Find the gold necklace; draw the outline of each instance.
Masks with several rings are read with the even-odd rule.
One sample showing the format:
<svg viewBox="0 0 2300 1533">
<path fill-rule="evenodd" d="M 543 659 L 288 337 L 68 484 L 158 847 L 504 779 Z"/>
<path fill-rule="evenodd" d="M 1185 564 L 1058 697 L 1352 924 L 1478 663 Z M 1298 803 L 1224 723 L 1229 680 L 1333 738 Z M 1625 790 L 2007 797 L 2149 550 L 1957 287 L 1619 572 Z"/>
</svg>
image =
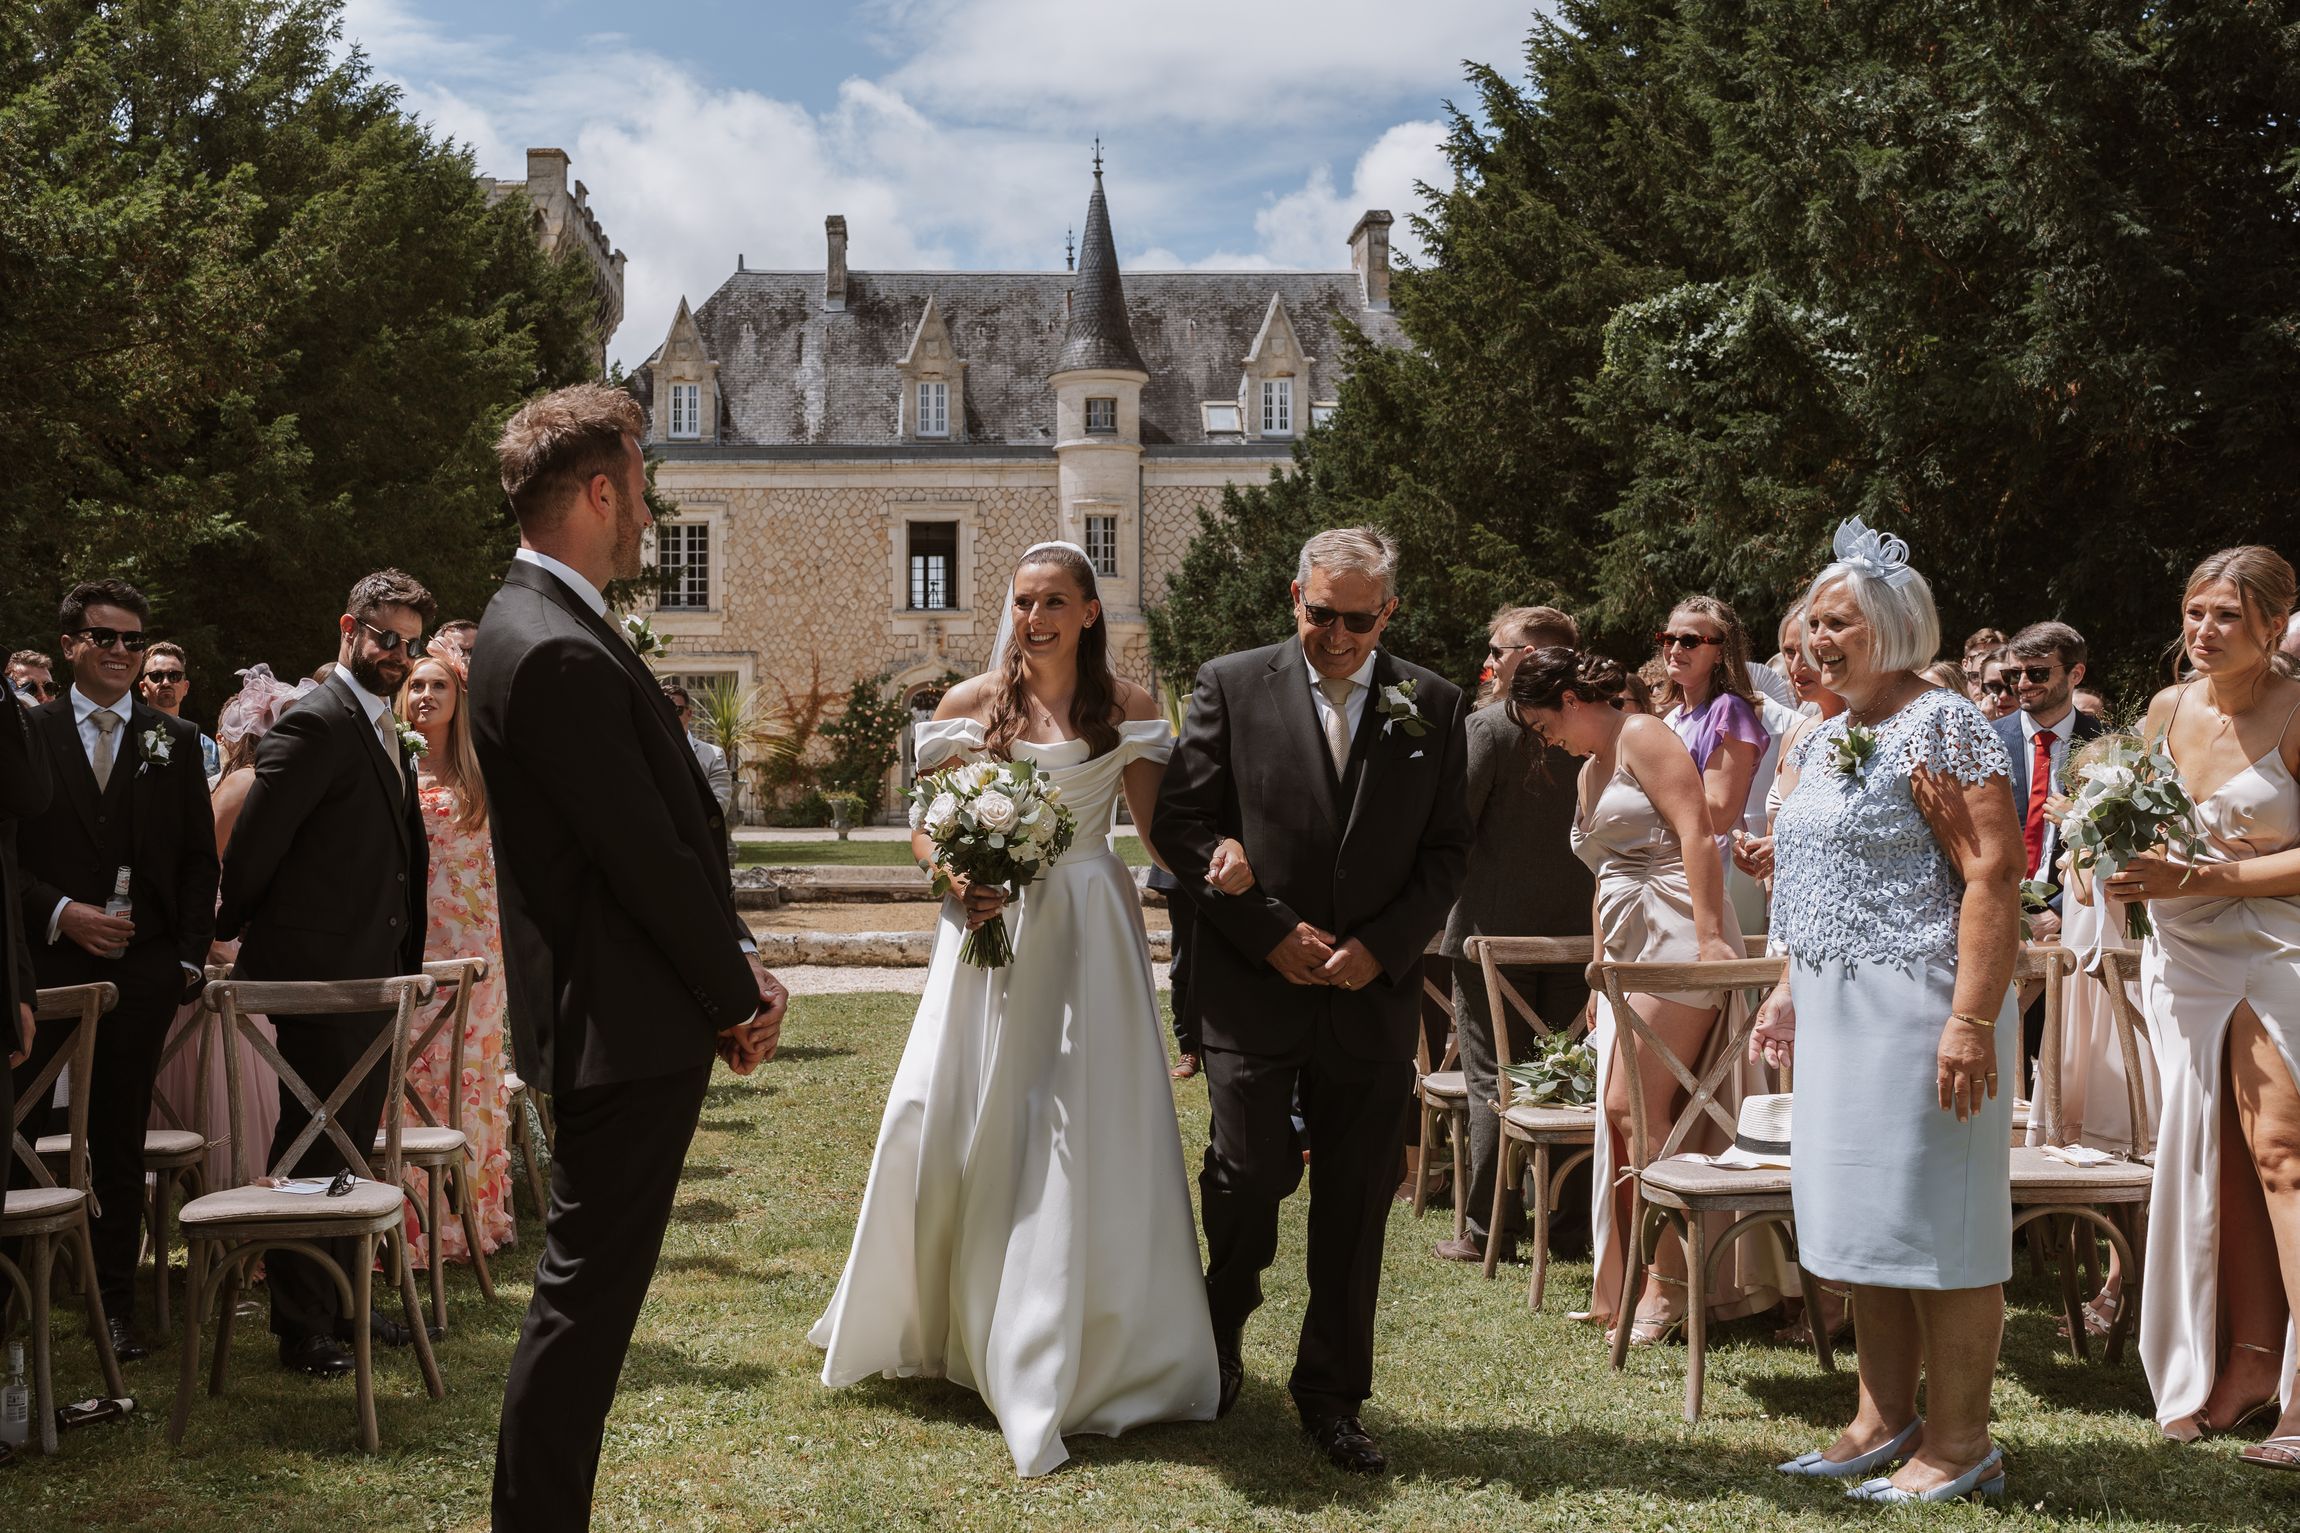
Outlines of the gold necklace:
<svg viewBox="0 0 2300 1533">
<path fill-rule="evenodd" d="M 1852 725 L 1864 728 L 1873 727 L 1874 723 L 1893 714 L 1903 703 L 1893 703 L 1893 697 L 1897 694 L 1889 693 L 1882 701 L 1879 708 L 1866 718 L 1862 717 L 1864 710 L 1848 706 L 1846 711 Z M 1882 703 L 1892 703 L 1890 707 L 1882 706 Z M 1904 683 L 1907 678 L 1904 672 Z"/>
</svg>

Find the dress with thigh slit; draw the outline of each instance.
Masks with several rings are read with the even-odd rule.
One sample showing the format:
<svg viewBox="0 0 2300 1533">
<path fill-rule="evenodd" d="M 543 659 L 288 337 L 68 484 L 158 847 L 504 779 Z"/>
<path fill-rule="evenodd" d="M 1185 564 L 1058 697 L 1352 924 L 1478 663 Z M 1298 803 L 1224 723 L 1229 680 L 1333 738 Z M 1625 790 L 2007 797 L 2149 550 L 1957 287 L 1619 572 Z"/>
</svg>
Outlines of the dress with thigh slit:
<svg viewBox="0 0 2300 1533">
<path fill-rule="evenodd" d="M 2214 1382 L 2219 1357 L 2219 1167 L 2221 1140 L 2223 1086 L 2233 1014 L 2248 1001 L 2296 1081 L 2300 1081 L 2300 897 L 2192 897 L 2149 901 L 2155 932 L 2143 945 L 2142 990 L 2162 1096 L 2138 1342 L 2160 1422 L 2169 1426 L 2199 1412 Z M 2205 842 L 2200 862 L 2232 862 L 2300 847 L 2300 786 L 2278 750 L 2270 749 L 2197 804 Z M 2295 1340 L 2288 1324 L 2283 1363 L 2285 1409 L 2292 1405 Z"/>
</svg>

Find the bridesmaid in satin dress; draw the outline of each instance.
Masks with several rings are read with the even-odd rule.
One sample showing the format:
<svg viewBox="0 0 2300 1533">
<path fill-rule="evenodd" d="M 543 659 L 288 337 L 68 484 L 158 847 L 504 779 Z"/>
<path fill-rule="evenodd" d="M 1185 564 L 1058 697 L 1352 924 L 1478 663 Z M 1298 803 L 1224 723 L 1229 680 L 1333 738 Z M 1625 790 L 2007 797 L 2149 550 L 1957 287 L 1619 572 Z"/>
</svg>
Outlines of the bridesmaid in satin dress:
<svg viewBox="0 0 2300 1533">
<path fill-rule="evenodd" d="M 2248 1464 L 2300 1470 L 2300 1399 L 2296 1399 L 2292 1318 L 2300 1296 L 2300 1086 L 2300 706 L 2300 684 L 2273 669 L 2273 654 L 2295 601 L 2292 566 L 2265 546 L 2224 549 L 2197 566 L 2185 591 L 2181 645 L 2190 676 L 2152 701 L 2145 732 L 2166 744 L 2201 815 L 2206 847 L 2193 865 L 2146 854 L 2104 885 L 2114 899 L 2147 899 L 2156 931 L 2143 948 L 2142 985 L 2162 1092 L 2139 1347 L 2165 1434 L 2183 1441 L 2275 1417 L 2272 1435 L 2242 1454 Z"/>
</svg>

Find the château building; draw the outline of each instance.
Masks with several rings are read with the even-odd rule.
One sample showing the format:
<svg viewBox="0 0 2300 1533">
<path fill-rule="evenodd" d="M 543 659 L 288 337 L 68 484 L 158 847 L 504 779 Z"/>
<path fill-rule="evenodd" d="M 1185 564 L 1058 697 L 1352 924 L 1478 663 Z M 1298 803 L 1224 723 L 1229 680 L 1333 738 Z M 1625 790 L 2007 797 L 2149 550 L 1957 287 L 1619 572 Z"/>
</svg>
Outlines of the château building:
<svg viewBox="0 0 2300 1533">
<path fill-rule="evenodd" d="M 562 148 L 536 147 L 527 150 L 525 180 L 490 179 L 486 196 L 490 207 L 513 197 L 524 197 L 533 208 L 533 226 L 538 242 L 547 253 L 557 255 L 572 253 L 584 262 L 592 277 L 598 371 L 605 375 L 609 341 L 623 318 L 625 254 L 612 246 L 589 205 L 588 189 L 581 181 L 570 181 L 570 157 Z"/>
<path fill-rule="evenodd" d="M 681 301 L 661 345 L 635 373 L 632 386 L 649 409 L 658 488 L 679 510 L 654 536 L 663 589 L 649 620 L 668 645 L 657 669 L 693 682 L 728 676 L 746 690 L 771 678 L 801 689 L 816 670 L 835 689 L 880 674 L 923 712 L 950 681 L 986 665 L 1013 562 L 1028 545 L 1059 536 L 1085 548 L 1096 566 L 1115 657 L 1125 676 L 1151 683 L 1144 616 L 1226 484 L 1257 483 L 1290 466 L 1293 441 L 1335 408 L 1348 325 L 1382 346 L 1403 344 L 1389 301 L 1391 214 L 1369 210 L 1348 237 L 1349 268 L 1323 272 L 1120 272 L 1098 158 L 1075 270 L 1046 272 L 860 271 L 849 268 L 845 218 L 830 216 L 820 271 L 737 270 L 697 309 Z"/>
</svg>

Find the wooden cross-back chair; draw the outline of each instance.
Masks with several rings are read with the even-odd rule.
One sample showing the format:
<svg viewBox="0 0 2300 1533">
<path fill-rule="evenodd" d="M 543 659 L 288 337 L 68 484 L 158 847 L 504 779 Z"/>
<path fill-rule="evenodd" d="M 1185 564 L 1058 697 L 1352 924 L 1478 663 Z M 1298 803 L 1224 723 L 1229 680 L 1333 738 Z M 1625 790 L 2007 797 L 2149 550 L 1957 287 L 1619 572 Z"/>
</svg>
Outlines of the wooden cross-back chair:
<svg viewBox="0 0 2300 1533">
<path fill-rule="evenodd" d="M 1496 1098 L 1471 1109 L 1492 1111 L 1498 1117 L 1501 1138 L 1483 1264 L 1484 1277 L 1493 1278 L 1500 1256 L 1506 1195 L 1523 1171 L 1531 1178 L 1528 1210 L 1531 1245 L 1527 1306 L 1537 1312 L 1543 1304 L 1552 1214 L 1564 1182 L 1575 1167 L 1593 1156 L 1598 1108 L 1554 1107 L 1519 1101 L 1508 1071 L 1512 1063 L 1509 1016 L 1520 1016 L 1541 1040 L 1558 1035 L 1503 972 L 1505 967 L 1564 968 L 1580 973 L 1590 962 L 1594 946 L 1592 938 L 1478 937 L 1468 939 L 1464 950 L 1480 964 L 1493 1026 L 1497 1077 Z M 1579 1040 L 1588 1031 L 1587 1007 L 1563 1032 L 1569 1040 Z"/>
<path fill-rule="evenodd" d="M 1627 1002 L 1630 994 L 1771 989 L 1787 969 L 1785 956 L 1688 963 L 1603 963 L 1602 981 L 1629 1076 L 1631 1206 L 1625 1259 L 1611 1353 L 1613 1368 L 1623 1368 L 1642 1282 L 1664 1227 L 1674 1223 L 1685 1244 L 1688 1365 L 1683 1416 L 1689 1423 L 1699 1421 L 1705 1380 L 1708 1296 L 1720 1260 L 1742 1236 L 1761 1229 L 1778 1242 L 1786 1261 L 1795 1261 L 1790 1175 L 1787 1169 L 1721 1167 L 1681 1158 L 1682 1146 L 1705 1120 L 1715 1123 L 1730 1142 L 1738 1123 L 1716 1098 L 1740 1058 L 1756 1020 L 1755 1006 L 1726 1007 L 1720 1019 L 1733 1018 L 1732 1030 L 1702 1076 L 1670 1049 Z M 1644 1110 L 1643 1072 L 1655 1066 L 1667 1070 L 1688 1099 L 1658 1140 Z M 1836 1367 L 1826 1325 L 1811 1325 L 1815 1356 L 1826 1372 Z M 1800 1290 L 1810 1316 L 1821 1316 L 1818 1283 L 1798 1266 Z M 1713 1241 L 1705 1223 L 1712 1214 L 1731 1218 Z"/>
<path fill-rule="evenodd" d="M 410 1263 L 404 1259 L 401 1121 L 406 1061 L 416 1008 L 432 999 L 436 983 L 426 974 L 377 980 L 294 983 L 221 981 L 208 985 L 205 1001 L 221 1019 L 236 1186 L 207 1194 L 184 1207 L 179 1218 L 190 1248 L 181 1379 L 169 1430 L 170 1443 L 180 1442 L 188 1420 L 199 1360 L 200 1327 L 211 1302 L 221 1296 L 208 1393 L 219 1396 L 224 1390 L 237 1293 L 253 1260 L 269 1250 L 292 1250 L 315 1261 L 334 1278 L 351 1330 L 360 1446 L 371 1453 L 379 1446 L 371 1361 L 372 1280 L 378 1243 L 392 1254 L 411 1338 L 429 1395 L 443 1399 L 445 1388 L 430 1342 Z M 346 1196 L 291 1192 L 259 1181 L 245 1127 L 239 1044 L 244 1042 L 266 1061 L 312 1117 L 268 1170 L 269 1182 L 287 1180 L 307 1150 L 325 1133 L 359 1178 Z M 392 1017 L 324 1101 L 253 1022 L 253 1015 L 295 1018 L 298 1026 L 356 1025 L 381 1011 Z M 387 1069 L 381 1164 L 375 1166 L 338 1121 L 344 1104 L 371 1072 Z M 339 1267 L 322 1242 L 349 1238 L 356 1244 L 350 1272 Z"/>
<path fill-rule="evenodd" d="M 2126 987 L 2138 978 L 2140 952 L 2110 948 L 2103 952 L 2103 972 L 2064 982 L 2101 984 L 2108 995 L 2124 1072 L 2134 1142 L 2126 1153 L 2101 1166 L 2073 1166 L 2048 1154 L 2046 1147 L 2066 1146 L 2061 1094 L 2061 1013 L 2066 983 L 2047 985 L 2045 1027 L 2038 1059 L 2036 1101 L 2040 1146 L 2015 1145 L 2011 1169 L 2015 1232 L 2035 1224 L 2030 1243 L 2033 1254 L 2052 1248 L 2072 1353 L 2080 1361 L 2088 1359 L 2088 1341 L 2079 1276 L 2082 1254 L 2104 1237 L 2119 1260 L 2125 1286 L 2103 1347 L 2108 1363 L 2118 1363 L 2139 1308 L 2143 1278 L 2141 1228 L 2151 1193 L 2153 1136 L 2139 1050 L 2147 1029 Z M 2075 972 L 2076 958 L 2065 949 L 2052 948 L 2062 979 Z"/>
<path fill-rule="evenodd" d="M 1451 1182 L 1454 1210 L 1453 1238 L 1460 1239 L 1466 1229 L 1467 1157 L 1464 1148 L 1470 1105 L 1465 1073 L 1459 1066 L 1458 1041 L 1451 1027 L 1453 997 L 1433 976 L 1449 967 L 1438 951 L 1438 939 L 1433 939 L 1424 955 L 1421 967 L 1423 1008 L 1442 1012 L 1446 1020 L 1443 1052 L 1433 1065 L 1426 1022 L 1418 1028 L 1416 1050 L 1416 1099 L 1420 1115 L 1419 1162 L 1413 1181 L 1412 1211 L 1417 1218 L 1425 1211 L 1427 1190 L 1435 1170 L 1436 1128 L 1441 1121 L 1446 1125 L 1447 1167 Z"/>
<path fill-rule="evenodd" d="M 446 1327 L 445 1268 L 439 1237 L 446 1210 L 447 1184 L 452 1184 L 454 1205 L 483 1297 L 492 1303 L 495 1292 L 478 1228 L 476 1166 L 463 1121 L 462 1079 L 474 993 L 489 971 L 485 958 L 467 957 L 425 963 L 423 972 L 435 981 L 437 1008 L 422 1023 L 407 1049 L 407 1061 L 412 1065 L 445 1033 L 447 1037 L 447 1120 L 444 1124 L 419 1093 L 407 1091 L 405 1100 L 420 1122 L 401 1126 L 401 1154 L 405 1169 L 427 1173 L 421 1216 L 429 1247 L 429 1282 L 433 1325 L 443 1333 Z M 383 1154 L 387 1130 L 379 1130 L 374 1149 Z"/>
<path fill-rule="evenodd" d="M 9 1189 L 0 1201 L 0 1240 L 15 1242 L 20 1265 L 0 1252 L 0 1269 L 12 1300 L 21 1302 L 29 1326 L 33 1371 L 32 1407 L 41 1452 L 54 1453 L 57 1447 L 51 1329 L 53 1265 L 62 1249 L 77 1257 L 93 1343 L 108 1393 L 116 1398 L 127 1394 L 110 1338 L 97 1277 L 91 1236 L 87 1123 L 98 1020 L 117 1004 L 117 988 L 109 982 L 41 990 L 35 998 L 35 1016 L 41 1024 L 72 1022 L 71 1034 L 15 1100 L 9 1131 L 11 1156 L 25 1167 L 32 1185 Z M 62 1137 L 63 1181 L 56 1180 L 45 1157 L 23 1131 L 34 1114 L 45 1114 L 59 1076 L 68 1082 L 67 1134 Z"/>
<path fill-rule="evenodd" d="M 222 1145 L 227 1134 L 210 1121 L 208 1085 L 215 1062 L 212 1045 L 216 1030 L 215 1016 L 204 1005 L 166 1042 L 157 1071 L 151 1105 L 162 1126 L 146 1129 L 144 1150 L 146 1171 L 153 1177 L 145 1211 L 153 1256 L 153 1281 L 156 1324 L 163 1332 L 171 1328 L 172 1214 L 179 1201 L 190 1201 L 206 1193 L 208 1153 Z M 170 1067 L 189 1048 L 194 1058 L 192 1097 L 188 1103 L 179 1103 L 160 1084 Z M 229 976 L 229 966 L 210 965 L 202 972 L 205 983 Z"/>
</svg>

